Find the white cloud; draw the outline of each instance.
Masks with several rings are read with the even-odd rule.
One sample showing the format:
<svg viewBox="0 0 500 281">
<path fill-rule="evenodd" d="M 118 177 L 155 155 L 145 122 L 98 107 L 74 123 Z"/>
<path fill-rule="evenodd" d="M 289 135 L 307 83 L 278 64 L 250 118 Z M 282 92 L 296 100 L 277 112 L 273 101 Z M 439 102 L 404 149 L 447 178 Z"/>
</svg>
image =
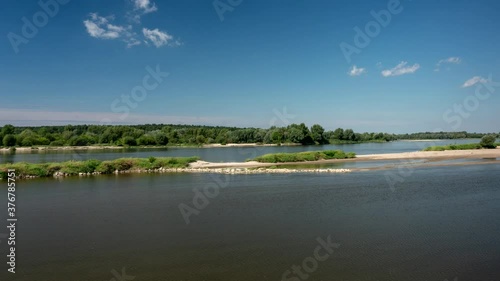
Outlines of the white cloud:
<svg viewBox="0 0 500 281">
<path fill-rule="evenodd" d="M 359 68 L 355 65 L 354 64 L 348 73 L 351 76 L 358 76 L 364 73 L 366 73 L 366 69 L 364 68 Z"/>
<path fill-rule="evenodd" d="M 120 37 L 122 32 L 125 30 L 123 27 L 110 24 L 108 18 L 102 17 L 95 13 L 91 13 L 89 18 L 83 22 L 90 36 L 97 38 L 104 39 L 115 39 Z M 114 19 L 111 15 L 110 19 Z"/>
<path fill-rule="evenodd" d="M 420 68 L 420 65 L 417 63 L 411 66 L 406 66 L 408 63 L 405 61 L 401 61 L 398 65 L 391 69 L 383 70 L 381 73 L 384 77 L 397 76 L 405 74 L 409 74 L 414 73 Z"/>
<path fill-rule="evenodd" d="M 439 71 L 442 64 L 460 64 L 461 62 L 461 58 L 457 57 L 448 57 L 450 58 L 440 60 L 436 65 L 436 69 L 433 70 L 435 71 Z"/>
<path fill-rule="evenodd" d="M 173 36 L 165 32 L 161 31 L 157 28 L 151 30 L 143 27 L 142 32 L 146 39 L 150 41 L 158 48 L 164 45 L 168 45 L 172 46 L 182 44 L 178 41 L 171 42 L 169 41 L 173 41 Z"/>
<path fill-rule="evenodd" d="M 142 11 L 143 14 L 154 12 L 158 10 L 155 4 L 149 0 L 132 0 L 134 4 L 135 9 L 138 10 Z"/>
<path fill-rule="evenodd" d="M 129 48 L 144 43 L 148 45 L 151 43 L 158 48 L 162 46 L 179 46 L 183 43 L 166 32 L 157 28 L 153 29 L 143 28 L 140 24 L 140 19 L 142 15 L 157 11 L 158 9 L 155 3 L 150 0 L 129 0 L 133 5 L 135 7 L 124 15 L 131 21 L 131 25 L 122 25 L 122 26 L 111 23 L 114 19 L 114 16 L 102 17 L 95 13 L 91 13 L 87 19 L 83 21 L 85 27 L 88 33 L 92 37 L 102 39 L 118 39 L 126 43 L 126 47 Z M 145 39 L 138 38 L 141 31 Z M 137 27 L 137 33 L 134 31 Z"/>
<path fill-rule="evenodd" d="M 120 39 L 127 44 L 127 48 L 138 45 L 142 43 L 136 38 L 136 34 L 131 31 L 133 26 L 123 26 L 111 24 L 110 21 L 114 21 L 114 16 L 102 17 L 96 13 L 92 13 L 89 15 L 89 19 L 83 21 L 84 24 L 89 35 L 95 38 L 102 39 Z"/>
<path fill-rule="evenodd" d="M 466 81 L 465 82 L 462 86 L 462 88 L 470 87 L 478 83 L 487 83 L 488 81 L 488 80 L 482 77 L 478 76 L 475 76 L 470 79 Z"/>
</svg>

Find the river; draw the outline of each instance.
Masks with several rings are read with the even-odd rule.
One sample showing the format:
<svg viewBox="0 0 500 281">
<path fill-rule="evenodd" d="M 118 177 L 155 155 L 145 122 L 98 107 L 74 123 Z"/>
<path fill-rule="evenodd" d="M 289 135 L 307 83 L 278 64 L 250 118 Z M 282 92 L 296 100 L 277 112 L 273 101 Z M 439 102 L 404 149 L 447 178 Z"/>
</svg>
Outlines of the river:
<svg viewBox="0 0 500 281">
<path fill-rule="evenodd" d="M 22 180 L 17 183 L 17 265 L 15 277 L 8 276 L 4 253 L 0 280 L 58 281 L 77 280 L 144 280 L 193 281 L 340 280 L 419 280 L 498 280 L 500 270 L 500 164 L 450 167 L 416 168 L 409 173 L 399 174 L 404 180 L 391 188 L 386 178 L 387 173 L 399 170 L 356 172 L 344 174 L 301 174 L 221 175 L 199 174 L 143 174 L 115 175 L 79 178 Z M 202 191 L 205 187 L 210 197 L 193 204 L 194 189 Z M 179 206 L 188 206 L 197 211 L 187 217 L 181 214 Z M 0 188 L 0 200 L 6 209 L 6 181 Z M 7 251 L 7 242 L 0 237 L 1 254 Z M 6 210 L 1 210 L 0 221 L 6 224 Z M 380 144 L 367 144 L 362 147 L 374 147 Z"/>
<path fill-rule="evenodd" d="M 206 161 L 213 162 L 242 162 L 261 155 L 269 153 L 296 152 L 318 150 L 334 150 L 338 149 L 359 154 L 368 154 L 391 153 L 418 151 L 428 146 L 471 143 L 479 143 L 480 139 L 458 139 L 454 140 L 418 141 L 399 141 L 380 143 L 368 143 L 336 145 L 294 146 L 272 146 L 250 147 L 229 147 L 207 148 L 134 148 L 111 150 L 76 150 L 54 151 L 34 151 L 31 153 L 8 153 L 0 154 L 0 163 L 29 162 L 33 163 L 46 162 L 59 162 L 73 160 L 85 160 L 90 159 L 107 160 L 125 157 L 135 157 L 146 158 L 151 156 L 158 157 L 184 157 L 197 156 Z"/>
</svg>

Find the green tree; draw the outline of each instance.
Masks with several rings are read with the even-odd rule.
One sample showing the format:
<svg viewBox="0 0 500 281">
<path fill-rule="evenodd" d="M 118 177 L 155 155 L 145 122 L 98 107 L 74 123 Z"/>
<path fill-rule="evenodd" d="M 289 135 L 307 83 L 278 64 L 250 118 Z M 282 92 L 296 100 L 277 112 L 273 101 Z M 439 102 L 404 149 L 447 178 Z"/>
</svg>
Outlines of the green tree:
<svg viewBox="0 0 500 281">
<path fill-rule="evenodd" d="M 316 124 L 311 127 L 311 136 L 314 142 L 319 143 L 317 144 L 322 144 L 326 143 L 324 136 L 324 128 L 321 126 L 317 124 Z"/>
<path fill-rule="evenodd" d="M 166 134 L 162 132 L 159 132 L 154 135 L 155 139 L 157 145 L 167 145 L 169 141 L 169 140 Z"/>
<path fill-rule="evenodd" d="M 496 135 L 490 134 L 488 135 L 486 135 L 481 139 L 480 144 L 483 148 L 496 148 L 495 143 L 496 139 Z"/>
<path fill-rule="evenodd" d="M 354 132 L 352 129 L 346 129 L 344 132 L 344 134 L 343 139 L 346 140 L 350 141 L 354 141 L 356 140 Z"/>
<path fill-rule="evenodd" d="M 333 133 L 333 139 L 339 140 L 343 140 L 344 138 L 344 130 L 341 128 L 337 128 Z"/>
<path fill-rule="evenodd" d="M 304 134 L 302 130 L 297 128 L 291 128 L 287 130 L 287 141 L 294 143 L 301 143 L 305 137 Z"/>
<path fill-rule="evenodd" d="M 12 134 L 8 134 L 3 137 L 3 145 L 7 147 L 10 147 L 15 146 L 16 142 L 16 137 Z"/>
<path fill-rule="evenodd" d="M 7 134 L 12 134 L 12 136 L 15 132 L 15 127 L 13 125 L 7 124 L 5 125 L 4 125 L 1 131 L 4 136 L 9 135 Z"/>
<path fill-rule="evenodd" d="M 138 145 L 137 144 L 136 140 L 132 137 L 128 136 L 126 136 L 122 138 L 121 141 L 123 145 L 134 146 Z"/>
</svg>

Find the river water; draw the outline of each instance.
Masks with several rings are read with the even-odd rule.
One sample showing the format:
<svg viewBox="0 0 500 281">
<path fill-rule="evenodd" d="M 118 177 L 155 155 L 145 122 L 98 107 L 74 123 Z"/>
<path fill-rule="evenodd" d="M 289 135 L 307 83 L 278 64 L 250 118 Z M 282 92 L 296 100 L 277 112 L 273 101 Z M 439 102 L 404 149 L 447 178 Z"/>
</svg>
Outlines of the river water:
<svg viewBox="0 0 500 281">
<path fill-rule="evenodd" d="M 479 143 L 480 139 L 458 139 L 456 140 L 416 141 L 400 141 L 381 143 L 368 143 L 336 145 L 304 146 L 282 146 L 252 147 L 231 147 L 209 148 L 165 148 L 161 149 L 147 148 L 143 149 L 139 148 L 110 150 L 84 150 L 48 151 L 35 151 L 31 153 L 6 153 L 0 154 L 0 163 L 29 162 L 33 163 L 42 162 L 59 162 L 71 160 L 81 160 L 92 159 L 107 160 L 125 157 L 135 157 L 146 158 L 151 156 L 158 157 L 184 157 L 197 156 L 206 161 L 213 162 L 242 162 L 247 160 L 264 154 L 271 153 L 296 152 L 318 150 L 334 150 L 338 149 L 359 154 L 368 154 L 391 153 L 418 151 L 428 146 L 471 143 Z"/>
<path fill-rule="evenodd" d="M 337 280 L 341 281 L 366 280 L 437 280 L 500 280 L 500 164 L 445 167 L 418 167 L 401 174 L 398 169 L 337 174 L 271 174 L 249 175 L 167 174 L 114 175 L 79 178 L 25 180 L 18 182 L 17 199 L 18 208 L 17 247 L 18 262 L 15 276 L 7 273 L 6 258 L 7 243 L 1 238 L 2 268 L 0 280 L 60 281 L 75 280 L 143 280 L 194 281 Z M 196 212 L 188 217 L 188 225 L 179 208 L 180 203 L 195 208 Z M 205 189 L 211 197 L 194 205 L 195 191 Z M 387 173 L 396 173 L 403 180 L 391 188 L 387 180 Z M 0 189 L 0 202 L 6 202 L 6 184 L 4 180 Z M 0 221 L 6 223 L 6 210 L 1 210 Z M 322 248 L 328 239 L 333 245 Z M 314 255 L 317 248 L 320 255 L 321 261 Z"/>
</svg>

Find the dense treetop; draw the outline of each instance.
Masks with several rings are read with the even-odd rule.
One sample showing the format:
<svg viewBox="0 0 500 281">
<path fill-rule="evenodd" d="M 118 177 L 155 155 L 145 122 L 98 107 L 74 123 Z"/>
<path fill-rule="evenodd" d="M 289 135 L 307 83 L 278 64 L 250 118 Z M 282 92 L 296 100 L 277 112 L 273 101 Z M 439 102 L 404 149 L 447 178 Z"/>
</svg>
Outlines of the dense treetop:
<svg viewBox="0 0 500 281">
<path fill-rule="evenodd" d="M 309 128 L 305 123 L 288 125 L 287 127 L 271 127 L 267 129 L 255 128 L 245 128 L 210 126 L 153 124 L 137 125 L 76 125 L 29 127 L 15 127 L 11 125 L 4 125 L 0 131 L 0 139 L 4 147 L 17 146 L 39 146 L 43 145 L 58 146 L 112 145 L 124 146 L 165 145 L 197 145 L 218 143 L 222 144 L 231 143 L 252 143 L 275 144 L 291 143 L 307 145 L 318 144 L 352 143 L 363 142 L 383 142 L 401 139 L 439 139 L 482 138 L 485 134 L 461 132 L 428 132 L 409 134 L 368 133 L 357 133 L 350 129 L 339 128 L 333 131 L 325 131 L 322 126 L 315 124 Z"/>
</svg>

